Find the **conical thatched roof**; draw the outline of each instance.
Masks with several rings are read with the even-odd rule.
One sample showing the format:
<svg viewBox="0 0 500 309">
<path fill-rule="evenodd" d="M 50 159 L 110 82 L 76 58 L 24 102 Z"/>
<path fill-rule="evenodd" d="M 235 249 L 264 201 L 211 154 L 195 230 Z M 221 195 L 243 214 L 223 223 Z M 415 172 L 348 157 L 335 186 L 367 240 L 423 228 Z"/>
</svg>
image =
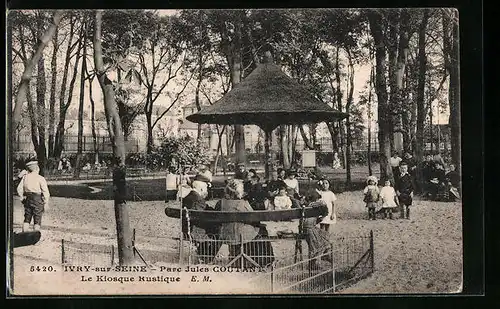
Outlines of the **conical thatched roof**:
<svg viewBox="0 0 500 309">
<path fill-rule="evenodd" d="M 199 112 L 186 117 L 187 120 L 198 123 L 235 124 L 255 124 L 261 127 L 271 129 L 281 124 L 292 124 L 315 123 L 343 119 L 348 115 L 338 111 L 317 99 L 303 86 L 288 76 L 276 65 L 269 61 L 258 66 L 251 74 L 213 105 L 202 108 Z"/>
</svg>

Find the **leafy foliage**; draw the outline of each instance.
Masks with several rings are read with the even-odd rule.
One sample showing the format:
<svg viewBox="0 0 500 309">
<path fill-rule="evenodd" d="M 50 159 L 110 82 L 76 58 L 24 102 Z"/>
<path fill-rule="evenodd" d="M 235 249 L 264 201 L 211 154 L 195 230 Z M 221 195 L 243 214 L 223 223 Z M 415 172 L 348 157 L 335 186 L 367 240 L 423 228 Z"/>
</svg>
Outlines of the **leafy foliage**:
<svg viewBox="0 0 500 309">
<path fill-rule="evenodd" d="M 169 168 L 177 168 L 177 163 L 183 166 L 195 166 L 201 164 L 209 164 L 210 160 L 207 149 L 201 144 L 197 143 L 197 141 L 189 136 L 176 137 L 170 136 L 164 138 L 160 146 L 155 146 L 149 154 L 136 154 L 129 156 L 127 164 L 134 165 L 143 165 L 153 170 Z"/>
</svg>

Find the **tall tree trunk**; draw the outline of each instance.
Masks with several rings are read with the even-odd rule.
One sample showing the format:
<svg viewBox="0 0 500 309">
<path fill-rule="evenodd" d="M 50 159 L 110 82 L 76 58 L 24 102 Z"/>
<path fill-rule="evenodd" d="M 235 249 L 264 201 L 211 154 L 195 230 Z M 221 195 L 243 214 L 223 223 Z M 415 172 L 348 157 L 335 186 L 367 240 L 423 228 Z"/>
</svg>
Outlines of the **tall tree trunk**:
<svg viewBox="0 0 500 309">
<path fill-rule="evenodd" d="M 129 210 L 126 201 L 126 176 L 125 159 L 126 155 L 124 139 L 122 128 L 117 106 L 112 82 L 107 77 L 103 63 L 103 59 L 101 41 L 102 11 L 98 10 L 95 15 L 94 36 L 94 62 L 98 80 L 103 92 L 106 116 L 110 138 L 113 148 L 114 161 L 113 184 L 115 188 L 114 197 L 114 203 L 116 223 L 119 263 L 122 265 L 132 264 L 133 260 L 132 236 L 129 224 Z"/>
<path fill-rule="evenodd" d="M 222 137 L 224 133 L 226 126 L 223 126 L 221 131 L 218 126 L 216 126 L 218 139 L 217 144 L 216 155 L 214 161 L 213 174 L 215 175 L 217 172 L 217 168 L 220 154 L 222 154 Z"/>
<path fill-rule="evenodd" d="M 199 111 L 201 110 L 200 94 L 200 90 L 203 79 L 203 52 L 201 48 L 198 51 L 198 76 L 196 88 L 195 93 L 195 104 L 198 112 Z M 197 140 L 199 144 L 201 141 L 202 133 L 202 125 L 198 123 L 197 134 Z"/>
<path fill-rule="evenodd" d="M 349 189 L 351 185 L 351 148 L 352 144 L 351 140 L 351 127 L 350 116 L 346 118 L 346 125 L 347 131 L 345 152 L 346 156 L 345 160 L 346 174 L 346 185 Z M 354 84 L 354 76 L 355 78 L 354 66 L 351 54 L 349 50 L 347 50 L 348 57 L 349 63 L 349 90 L 346 105 L 346 113 L 349 115 L 350 111 L 353 102 Z"/>
<path fill-rule="evenodd" d="M 28 102 L 28 107 L 30 118 L 31 137 L 32 141 L 35 151 L 39 150 L 38 137 L 39 136 L 38 129 L 37 106 L 34 104 L 33 99 L 31 95 L 31 90 L 29 87 L 27 90 L 26 98 Z"/>
<path fill-rule="evenodd" d="M 51 62 L 51 82 L 49 104 L 49 120 L 48 131 L 49 129 L 48 138 L 48 156 L 52 159 L 54 152 L 55 125 L 55 112 L 56 94 L 57 72 L 57 53 L 59 48 L 58 37 L 57 27 L 52 41 L 53 45 L 53 52 Z"/>
<path fill-rule="evenodd" d="M 236 85 L 240 83 L 242 61 L 241 54 L 241 49 L 242 27 L 241 20 L 238 20 L 235 30 L 235 34 L 232 51 L 233 53 L 231 58 L 232 60 L 232 64 L 230 68 L 231 72 L 231 76 L 232 88 L 236 87 Z M 236 163 L 245 163 L 246 159 L 244 125 L 235 125 L 234 127 L 236 158 Z"/>
<path fill-rule="evenodd" d="M 368 105 L 368 139 L 367 160 L 368 166 L 369 176 L 373 175 L 372 167 L 371 154 L 371 147 L 372 137 L 371 133 L 372 129 L 372 92 L 374 80 L 374 73 L 373 64 L 371 67 L 369 83 Z M 370 60 L 370 63 L 372 63 L 372 60 Z"/>
<path fill-rule="evenodd" d="M 394 182 L 394 179 L 389 161 L 391 154 L 391 141 L 392 137 L 391 112 L 388 103 L 387 87 L 385 75 L 387 70 L 386 65 L 386 48 L 384 42 L 384 35 L 382 29 L 382 19 L 378 12 L 371 11 L 368 16 L 371 33 L 373 37 L 375 46 L 376 70 L 376 76 L 375 81 L 378 106 L 379 140 L 380 162 L 380 177 L 382 181 L 388 179 Z"/>
<path fill-rule="evenodd" d="M 22 107 L 26 99 L 27 95 L 27 90 L 29 87 L 29 83 L 31 79 L 34 65 L 39 62 L 39 59 L 43 56 L 43 51 L 47 45 L 54 35 L 57 28 L 63 16 L 64 12 L 63 10 L 56 10 L 53 15 L 51 24 L 45 32 L 39 39 L 33 55 L 30 60 L 28 60 L 25 66 L 18 89 L 15 101 L 17 102 L 14 108 L 12 120 L 12 127 L 17 130 L 18 124 L 21 120 L 22 111 Z"/>
<path fill-rule="evenodd" d="M 310 150 L 313 150 L 314 148 L 314 144 L 310 143 L 309 139 L 306 134 L 304 130 L 304 129 L 303 125 L 299 125 L 299 130 L 303 141 L 305 146 Z"/>
<path fill-rule="evenodd" d="M 152 90 L 151 88 L 148 88 L 148 98 L 145 100 L 147 101 L 145 107 L 145 114 L 147 126 L 147 145 L 146 149 L 148 154 L 149 154 L 153 151 L 154 147 L 153 131 L 152 110 L 152 101 L 151 103 L 149 97 Z"/>
<path fill-rule="evenodd" d="M 336 90 L 337 109 L 342 112 L 343 111 L 342 100 L 343 96 L 341 88 L 341 83 L 340 60 L 340 54 L 339 56 L 340 47 L 337 46 L 336 49 L 335 75 L 337 87 Z M 345 169 L 345 161 L 346 157 L 345 148 L 345 132 L 343 123 L 343 119 L 338 122 L 338 136 L 340 139 L 339 148 L 342 153 L 342 165 Z"/>
<path fill-rule="evenodd" d="M 45 64 L 45 60 L 43 54 L 42 54 L 38 61 L 37 76 L 37 85 L 36 89 L 37 101 L 37 115 L 36 115 L 38 122 L 38 148 L 36 148 L 37 158 L 40 169 L 40 173 L 42 176 L 45 175 L 46 169 L 47 153 L 46 149 L 45 138 L 46 110 L 45 105 L 46 93 L 47 87 L 46 87 Z M 37 32 L 38 36 L 42 36 L 43 26 L 43 16 L 40 14 L 37 19 Z"/>
<path fill-rule="evenodd" d="M 45 77 L 44 61 L 43 57 L 41 57 L 38 64 L 37 81 L 37 113 L 35 116 L 38 120 L 38 147 L 36 150 L 38 163 L 40 168 L 40 175 L 45 175 L 46 167 L 47 156 L 45 140 L 45 123 L 46 125 L 45 116 L 46 116 L 45 109 L 46 78 Z"/>
<path fill-rule="evenodd" d="M 83 129 L 84 131 L 83 122 L 84 103 L 85 91 L 85 77 L 87 69 L 86 60 L 86 38 L 84 35 L 83 40 L 82 65 L 81 69 L 80 90 L 79 104 L 78 117 L 78 129 L 77 148 L 76 161 L 74 171 L 74 177 L 75 179 L 79 178 L 82 166 L 83 142 Z"/>
<path fill-rule="evenodd" d="M 424 13 L 422 21 L 419 27 L 418 36 L 418 73 L 417 96 L 416 101 L 417 109 L 416 142 L 415 153 L 418 164 L 423 161 L 425 144 L 424 133 L 424 127 L 426 115 L 425 114 L 425 94 L 426 72 L 427 60 L 425 48 L 425 41 L 427 24 L 429 16 L 428 9 L 424 9 Z M 417 180 L 419 185 L 423 183 L 423 177 L 421 169 L 417 169 Z"/>
<path fill-rule="evenodd" d="M 91 127 L 93 143 L 94 155 L 94 162 L 97 163 L 99 162 L 99 149 L 97 139 L 96 129 L 95 122 L 95 102 L 94 102 L 92 90 L 93 78 L 89 79 L 89 98 L 91 106 Z"/>
<path fill-rule="evenodd" d="M 398 49 L 395 77 L 395 87 L 393 104 L 391 104 L 396 112 L 394 119 L 394 143 L 396 151 L 401 152 L 404 148 L 404 136 L 403 115 L 407 107 L 403 106 L 403 82 L 407 58 L 409 50 L 409 27 L 410 17 L 407 9 L 402 9 L 400 17 L 400 25 Z"/>
<path fill-rule="evenodd" d="M 327 127 L 329 131 L 332 143 L 332 146 L 333 152 L 339 152 L 338 140 L 339 138 L 339 132 L 338 127 L 336 127 L 334 122 L 327 122 Z"/>
<path fill-rule="evenodd" d="M 76 54 L 75 59 L 75 64 L 73 69 L 71 81 L 70 81 L 66 103 L 64 103 L 65 96 L 64 94 L 66 90 L 65 79 L 63 75 L 63 84 L 61 87 L 60 107 L 59 112 L 59 121 L 56 133 L 55 144 L 54 157 L 59 158 L 61 155 L 64 148 L 65 123 L 67 111 L 72 101 L 74 87 L 76 80 L 78 72 L 79 60 L 82 47 L 83 27 L 80 32 Z M 67 54 L 66 63 L 69 68 L 71 57 L 71 50 L 69 50 Z"/>
<path fill-rule="evenodd" d="M 451 148 L 451 152 L 452 162 L 456 165 L 456 169 L 461 176 L 461 145 L 460 124 L 461 120 L 460 109 L 460 96 L 459 55 L 459 27 L 457 22 L 451 21 L 449 16 L 443 10 L 443 27 L 444 33 L 443 37 L 444 43 L 444 49 L 446 54 L 445 59 L 445 64 L 449 73 L 449 94 L 448 98 L 450 110 L 449 122 L 450 126 Z M 458 18 L 456 10 L 449 10 L 449 15 Z M 462 189 L 460 181 L 460 190 Z"/>
<path fill-rule="evenodd" d="M 287 126 L 285 125 L 280 125 L 279 128 L 280 141 L 280 145 L 282 160 L 283 167 L 286 169 L 289 169 L 291 165 L 289 158 L 288 146 L 287 133 Z"/>
<path fill-rule="evenodd" d="M 66 89 L 67 85 L 68 73 L 70 64 L 72 49 L 72 42 L 74 34 L 74 29 L 75 23 L 72 15 L 69 22 L 70 26 L 68 41 L 68 46 L 66 50 L 65 61 L 64 63 L 63 74 L 60 91 L 59 100 L 59 122 L 57 126 L 55 135 L 53 149 L 53 158 L 60 158 L 62 150 L 62 143 L 60 143 L 61 137 L 61 129 L 63 134 L 64 134 L 65 108 L 65 101 Z M 62 129 L 60 128 L 62 124 Z"/>
</svg>

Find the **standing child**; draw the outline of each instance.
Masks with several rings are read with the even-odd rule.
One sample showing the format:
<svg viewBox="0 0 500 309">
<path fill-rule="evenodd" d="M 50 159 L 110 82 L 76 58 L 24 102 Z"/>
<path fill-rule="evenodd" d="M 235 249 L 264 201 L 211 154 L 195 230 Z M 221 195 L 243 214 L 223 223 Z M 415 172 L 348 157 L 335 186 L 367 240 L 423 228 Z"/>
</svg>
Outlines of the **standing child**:
<svg viewBox="0 0 500 309">
<path fill-rule="evenodd" d="M 368 220 L 376 220 L 375 211 L 379 198 L 379 192 L 380 194 L 377 184 L 377 178 L 374 176 L 369 176 L 367 180 L 367 185 L 363 191 L 364 195 L 364 200 L 362 200 L 366 203 L 366 207 L 368 208 Z"/>
<path fill-rule="evenodd" d="M 26 166 L 28 173 L 23 176 L 17 188 L 18 194 L 24 206 L 24 221 L 22 229 L 23 232 L 27 232 L 30 226 L 31 221 L 33 220 L 35 231 L 40 230 L 43 212 L 48 209 L 50 195 L 45 178 L 39 174 L 40 169 L 37 161 L 29 161 Z"/>
<path fill-rule="evenodd" d="M 336 214 L 335 205 L 336 197 L 334 193 L 329 189 L 329 184 L 328 180 L 323 179 L 318 181 L 317 186 L 317 191 L 321 196 L 321 200 L 327 205 L 328 209 L 328 216 L 324 217 L 320 224 L 320 228 L 328 232 L 331 224 L 336 224 Z"/>
<path fill-rule="evenodd" d="M 397 197 L 395 190 L 391 185 L 390 179 L 385 181 L 385 186 L 381 189 L 380 194 L 381 199 L 383 204 L 382 203 L 382 208 L 384 211 L 384 218 L 388 218 L 393 219 L 393 209 L 397 207 L 399 203 Z"/>
<path fill-rule="evenodd" d="M 414 190 L 412 182 L 411 177 L 408 173 L 408 166 L 406 162 L 402 162 L 401 167 L 400 165 L 401 170 L 401 174 L 399 178 L 399 182 L 397 185 L 397 192 L 401 209 L 401 218 L 410 219 L 410 207 L 412 204 L 413 192 Z"/>
</svg>

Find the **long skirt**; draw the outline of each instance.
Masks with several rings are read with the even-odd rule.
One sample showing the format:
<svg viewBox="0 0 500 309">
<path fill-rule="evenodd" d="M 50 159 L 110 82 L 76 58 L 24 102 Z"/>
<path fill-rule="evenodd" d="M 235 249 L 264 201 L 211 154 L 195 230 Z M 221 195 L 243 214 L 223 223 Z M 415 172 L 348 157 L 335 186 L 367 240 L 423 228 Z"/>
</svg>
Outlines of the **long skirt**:
<svg viewBox="0 0 500 309">
<path fill-rule="evenodd" d="M 268 266 L 273 263 L 275 259 L 272 245 L 270 241 L 266 238 L 268 235 L 267 229 L 263 226 L 261 226 L 258 235 L 251 241 L 246 243 L 233 245 L 229 245 L 229 256 L 230 260 L 232 260 L 239 255 L 244 254 L 259 266 L 264 267 Z M 241 261 L 243 260 L 243 268 L 254 267 L 258 267 L 246 258 L 240 258 L 233 264 L 230 266 L 237 267 L 242 267 Z"/>
<path fill-rule="evenodd" d="M 308 245 L 309 251 L 309 258 L 315 258 L 320 256 L 325 258 L 327 260 L 331 260 L 330 256 L 324 254 L 331 249 L 330 234 L 327 232 L 316 227 L 310 227 L 304 229 L 305 238 Z"/>
</svg>

